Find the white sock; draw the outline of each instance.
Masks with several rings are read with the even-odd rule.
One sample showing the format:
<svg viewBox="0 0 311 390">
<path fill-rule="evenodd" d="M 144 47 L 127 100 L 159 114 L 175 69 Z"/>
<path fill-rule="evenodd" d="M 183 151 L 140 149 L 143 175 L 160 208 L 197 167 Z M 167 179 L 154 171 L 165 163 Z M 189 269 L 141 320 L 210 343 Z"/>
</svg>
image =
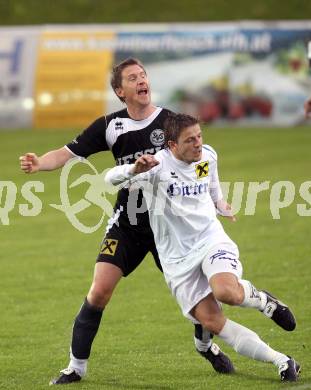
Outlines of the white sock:
<svg viewBox="0 0 311 390">
<path fill-rule="evenodd" d="M 218 335 L 221 339 L 231 346 L 234 350 L 242 355 L 252 358 L 256 360 L 270 362 L 278 367 L 290 359 L 287 356 L 279 352 L 274 350 L 261 340 L 257 334 L 251 330 L 239 324 L 227 319 L 225 324 L 222 330 Z"/>
<path fill-rule="evenodd" d="M 211 334 L 207 329 L 201 328 L 203 329 L 202 334 L 202 339 L 197 339 L 199 338 L 194 337 L 194 341 L 195 343 L 196 349 L 202 352 L 207 352 L 207 351 L 210 347 L 212 344 Z"/>
<path fill-rule="evenodd" d="M 88 359 L 78 359 L 73 356 L 71 349 L 70 352 L 70 362 L 68 368 L 74 369 L 79 376 L 83 377 L 86 375 Z"/>
<path fill-rule="evenodd" d="M 239 280 L 240 285 L 243 287 L 244 291 L 244 299 L 242 303 L 239 305 L 242 307 L 250 307 L 255 308 L 262 311 L 266 305 L 267 301 L 267 298 L 265 293 L 257 290 L 252 284 L 252 283 L 246 280 Z"/>
</svg>

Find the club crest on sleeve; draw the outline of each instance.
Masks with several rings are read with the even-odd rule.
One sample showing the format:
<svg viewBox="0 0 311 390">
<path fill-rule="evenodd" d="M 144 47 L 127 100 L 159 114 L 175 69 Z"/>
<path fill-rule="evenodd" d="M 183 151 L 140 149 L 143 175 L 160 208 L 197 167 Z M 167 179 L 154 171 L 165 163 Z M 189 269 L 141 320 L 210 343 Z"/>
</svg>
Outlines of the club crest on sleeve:
<svg viewBox="0 0 311 390">
<path fill-rule="evenodd" d="M 195 165 L 195 171 L 198 179 L 208 176 L 209 166 L 209 162 L 207 161 L 205 161 Z"/>
<path fill-rule="evenodd" d="M 102 247 L 100 253 L 103 254 L 114 256 L 118 245 L 118 240 L 112 239 L 105 239 L 102 245 Z"/>
</svg>

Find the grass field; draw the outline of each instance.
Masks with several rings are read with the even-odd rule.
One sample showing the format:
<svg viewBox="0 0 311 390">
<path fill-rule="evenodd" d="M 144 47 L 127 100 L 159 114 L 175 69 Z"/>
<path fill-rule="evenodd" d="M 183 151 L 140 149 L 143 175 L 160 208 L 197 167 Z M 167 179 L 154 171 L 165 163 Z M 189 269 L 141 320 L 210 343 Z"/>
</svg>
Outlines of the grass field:
<svg viewBox="0 0 311 390">
<path fill-rule="evenodd" d="M 41 0 L 41 8 L 36 8 L 38 0 L 0 0 L 0 24 L 5 26 L 14 25 L 63 23 L 127 23 L 150 22 L 188 22 L 227 21 L 246 19 L 272 20 L 289 19 L 295 20 L 299 19 L 306 20 L 311 11 L 311 6 L 309 2 L 304 2 L 303 8 L 298 0 L 289 0 L 285 2 L 280 0 L 268 0 L 262 1 L 256 0 L 252 1 L 252 7 L 248 7 L 249 3 L 245 0 L 236 0 L 233 8 L 230 2 L 213 0 L 209 0 L 207 8 L 205 0 L 194 0 L 190 7 L 187 0 L 175 0 L 144 3 L 137 0 L 120 0 L 116 2 L 111 0 L 101 1 L 103 0 L 66 0 L 66 7 L 63 6 L 63 2 L 59 0 L 52 2 L 45 0 Z M 32 12 L 35 7 L 37 12 Z M 165 12 L 162 11 L 165 6 Z"/>
<path fill-rule="evenodd" d="M 280 211 L 281 219 L 273 221 L 269 208 L 269 191 L 259 194 L 255 216 L 244 216 L 244 203 L 235 224 L 223 221 L 227 232 L 238 243 L 244 268 L 244 276 L 260 288 L 265 288 L 276 294 L 291 306 L 296 314 L 298 325 L 293 334 L 285 332 L 255 310 L 225 307 L 225 312 L 230 318 L 251 328 L 273 347 L 295 357 L 302 365 L 303 371 L 299 382 L 293 385 L 280 384 L 276 367 L 241 357 L 220 342 L 221 347 L 230 354 L 237 372 L 230 376 L 220 376 L 194 351 L 191 324 L 183 318 L 161 275 L 152 264 L 152 260 L 149 256 L 134 274 L 120 283 L 110 304 L 105 311 L 99 334 L 94 342 L 87 379 L 69 388 L 86 389 L 238 389 L 311 389 L 310 319 L 311 315 L 310 290 L 311 217 L 297 216 L 296 204 L 305 202 L 300 196 L 298 190 L 301 183 L 311 179 L 311 128 L 297 128 L 293 129 L 214 129 L 205 131 L 205 140 L 217 149 L 219 157 L 219 168 L 222 181 L 269 181 L 273 184 L 280 180 L 292 181 L 296 188 L 295 202 Z M 9 214 L 10 224 L 4 227 L 0 222 L 0 314 L 0 389 L 17 390 L 46 389 L 50 379 L 66 366 L 73 319 L 90 285 L 94 262 L 102 235 L 103 227 L 91 235 L 84 234 L 73 228 L 64 214 L 50 207 L 49 203 L 59 203 L 59 172 L 41 173 L 29 177 L 18 171 L 18 155 L 28 151 L 43 152 L 59 146 L 72 139 L 75 133 L 54 131 L 40 132 L 17 131 L 13 132 L 0 132 L 0 181 L 13 181 L 17 187 L 17 197 L 14 209 Z M 36 217 L 22 217 L 19 212 L 19 204 L 26 203 L 21 194 L 21 186 L 30 179 L 44 182 L 44 192 L 37 194 L 43 205 L 42 212 Z M 110 154 L 106 153 L 90 158 L 99 171 L 114 163 Z M 101 210 L 92 205 L 81 217 L 85 223 L 96 224 Z M 75 200 L 81 198 L 87 187 L 83 185 L 72 195 Z M 1 204 L 2 209 L 7 195 L 3 190 Z"/>
</svg>

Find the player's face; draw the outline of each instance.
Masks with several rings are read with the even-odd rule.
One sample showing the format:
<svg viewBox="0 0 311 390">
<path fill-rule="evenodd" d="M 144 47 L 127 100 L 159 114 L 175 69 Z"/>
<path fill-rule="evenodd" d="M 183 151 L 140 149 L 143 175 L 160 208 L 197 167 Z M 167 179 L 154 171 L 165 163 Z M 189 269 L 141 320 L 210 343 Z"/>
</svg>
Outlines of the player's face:
<svg viewBox="0 0 311 390">
<path fill-rule="evenodd" d="M 178 142 L 169 141 L 169 145 L 170 149 L 176 158 L 180 160 L 190 164 L 190 163 L 200 161 L 202 157 L 202 136 L 200 126 L 199 124 L 195 124 L 195 125 L 185 128 L 181 133 L 177 141 Z"/>
<path fill-rule="evenodd" d="M 127 105 L 131 105 L 146 106 L 150 104 L 150 88 L 148 79 L 146 74 L 144 70 L 140 66 L 136 65 L 128 65 L 122 72 L 122 77 L 121 88 L 118 88 L 116 92 L 119 96 L 124 98 Z"/>
</svg>

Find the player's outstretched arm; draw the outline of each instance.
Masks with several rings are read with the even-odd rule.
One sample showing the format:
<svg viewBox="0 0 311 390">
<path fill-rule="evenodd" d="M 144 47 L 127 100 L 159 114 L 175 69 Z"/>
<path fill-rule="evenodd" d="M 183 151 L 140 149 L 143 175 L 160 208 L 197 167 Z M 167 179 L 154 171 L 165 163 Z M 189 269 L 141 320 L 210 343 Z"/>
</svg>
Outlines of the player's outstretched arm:
<svg viewBox="0 0 311 390">
<path fill-rule="evenodd" d="M 57 169 L 65 165 L 66 162 L 73 157 L 73 154 L 68 151 L 64 146 L 62 148 L 55 150 L 49 152 L 39 157 L 34 153 L 27 153 L 19 157 L 20 163 L 20 167 L 23 172 L 28 173 L 35 173 L 39 171 L 49 171 Z"/>
<path fill-rule="evenodd" d="M 304 106 L 304 110 L 305 116 L 306 118 L 310 118 L 311 116 L 311 96 L 309 99 L 305 101 Z"/>
<path fill-rule="evenodd" d="M 215 206 L 220 215 L 227 218 L 231 221 L 234 222 L 236 221 L 236 217 L 233 214 L 232 206 L 222 199 L 221 199 L 217 201 Z"/>
</svg>

